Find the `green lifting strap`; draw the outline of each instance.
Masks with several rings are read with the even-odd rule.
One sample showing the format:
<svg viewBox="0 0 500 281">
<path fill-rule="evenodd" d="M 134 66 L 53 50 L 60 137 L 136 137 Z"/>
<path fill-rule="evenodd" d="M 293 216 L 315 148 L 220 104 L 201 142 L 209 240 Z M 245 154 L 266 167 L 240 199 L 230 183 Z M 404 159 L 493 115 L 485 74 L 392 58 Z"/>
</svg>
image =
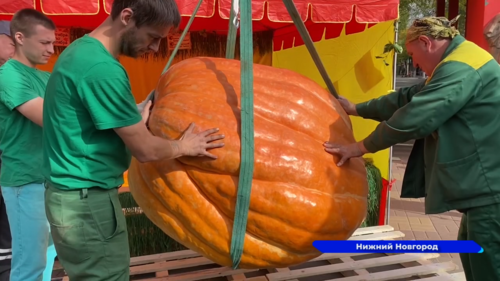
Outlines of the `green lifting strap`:
<svg viewBox="0 0 500 281">
<path fill-rule="evenodd" d="M 240 0 L 240 53 L 241 75 L 241 152 L 240 171 L 237 196 L 234 219 L 230 253 L 232 260 L 234 269 L 238 268 L 243 253 L 244 241 L 246 232 L 248 213 L 250 202 L 250 197 L 254 167 L 254 114 L 253 91 L 253 41 L 252 18 L 252 9 L 251 0 Z"/>
<path fill-rule="evenodd" d="M 328 75 L 326 70 L 320 58 L 318 53 L 315 48 L 312 40 L 303 21 L 302 20 L 292 0 L 282 0 L 287 9 L 305 44 L 309 52 L 328 88 L 331 94 L 338 99 L 339 97 L 335 88 L 334 87 L 332 82 Z"/>
<path fill-rule="evenodd" d="M 234 221 L 230 253 L 233 264 L 233 268 L 238 268 L 243 252 L 244 242 L 246 231 L 254 166 L 254 130 L 253 97 L 253 44 L 252 13 L 251 0 L 239 0 L 241 9 L 240 15 L 241 19 L 240 53 L 241 69 L 241 157 L 240 172 Z M 231 18 L 229 24 L 229 29 L 226 56 L 228 58 L 234 58 L 237 26 L 233 24 L 234 17 L 237 16 L 231 8 Z M 193 21 L 198 10 L 204 0 L 199 0 L 194 12 L 180 37 L 179 41 L 172 53 L 167 64 L 163 70 L 162 75 L 169 69 L 178 50 Z"/>
</svg>

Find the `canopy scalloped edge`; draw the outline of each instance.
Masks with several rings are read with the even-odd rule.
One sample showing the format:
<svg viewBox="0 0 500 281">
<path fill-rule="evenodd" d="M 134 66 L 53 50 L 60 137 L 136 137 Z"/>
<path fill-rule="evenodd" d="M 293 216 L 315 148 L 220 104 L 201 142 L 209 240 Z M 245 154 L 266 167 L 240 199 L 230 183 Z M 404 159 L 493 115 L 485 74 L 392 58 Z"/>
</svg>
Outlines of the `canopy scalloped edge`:
<svg viewBox="0 0 500 281">
<path fill-rule="evenodd" d="M 356 22 L 363 23 L 375 23 L 393 20 L 399 18 L 399 0 L 295 0 L 294 2 L 301 17 L 304 22 L 308 20 L 315 23 L 349 23 L 354 18 Z M 272 22 L 292 23 L 293 22 L 282 1 L 283 0 L 252 0 L 252 19 L 255 21 L 261 21 L 266 16 Z M 210 18 L 215 15 L 217 1 L 219 5 L 218 11 L 221 18 L 229 20 L 231 7 L 231 0 L 204 0 L 195 17 Z M 176 0 L 180 8 L 181 16 L 190 17 L 193 13 L 199 0 Z M 111 10 L 112 0 L 103 0 L 105 11 L 108 15 Z M 309 13 L 311 17 L 309 20 Z"/>
<path fill-rule="evenodd" d="M 399 18 L 399 0 L 293 0 L 303 21 L 309 20 L 315 23 L 347 23 L 354 19 L 357 23 L 375 23 L 393 20 Z M 102 12 L 109 14 L 113 0 L 73 0 L 69 6 L 65 0 L 0 0 L 0 15 L 13 15 L 18 9 L 29 8 L 37 8 L 47 15 L 54 16 L 88 16 L 97 15 Z M 252 6 L 253 10 L 252 17 L 254 21 L 260 21 L 266 16 L 270 22 L 292 23 L 292 21 L 284 5 L 281 0 L 252 0 Z M 202 18 L 210 18 L 215 15 L 217 3 L 220 17 L 228 20 L 230 12 L 231 0 L 204 0 L 196 16 Z M 191 16 L 199 0 L 176 0 L 182 16 L 187 17 Z"/>
<path fill-rule="evenodd" d="M 350 22 L 345 24 L 341 23 L 319 24 L 306 24 L 310 36 L 313 42 L 318 42 L 324 39 L 326 40 L 336 38 L 342 35 L 342 33 L 349 35 L 363 32 L 368 29 L 376 25 L 375 23 L 369 24 L 359 23 L 355 21 Z M 295 26 L 288 26 L 275 31 L 273 41 L 273 51 L 279 51 L 296 47 L 303 46 L 304 42 Z"/>
</svg>

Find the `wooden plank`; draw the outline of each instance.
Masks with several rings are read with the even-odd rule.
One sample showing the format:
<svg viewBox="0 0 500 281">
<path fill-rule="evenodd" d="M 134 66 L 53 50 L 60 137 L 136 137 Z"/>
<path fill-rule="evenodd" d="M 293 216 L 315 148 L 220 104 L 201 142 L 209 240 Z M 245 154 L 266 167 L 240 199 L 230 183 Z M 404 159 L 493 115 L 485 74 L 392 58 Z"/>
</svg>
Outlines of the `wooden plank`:
<svg viewBox="0 0 500 281">
<path fill-rule="evenodd" d="M 335 264 L 295 270 L 288 272 L 267 274 L 267 276 L 270 281 L 286 280 L 290 278 L 300 278 L 331 273 L 350 270 L 363 269 L 406 262 L 415 261 L 421 259 L 427 259 L 439 257 L 439 254 L 433 253 L 415 254 L 411 253 L 391 256 L 379 257 L 344 263 Z"/>
<path fill-rule="evenodd" d="M 289 272 L 291 270 L 288 268 L 271 268 L 273 269 L 268 269 L 268 272 L 273 273 L 285 272 Z M 299 281 L 299 279 L 289 279 L 289 281 Z M 267 281 L 267 278 L 266 279 Z"/>
<path fill-rule="evenodd" d="M 355 268 L 354 273 L 360 276 L 367 275 L 370 273 L 365 269 L 356 269 Z M 356 261 L 354 260 L 350 257 L 344 257 L 346 258 L 341 258 L 341 261 L 345 263 L 348 263 Z M 344 271 L 340 273 L 347 277 L 352 275 L 347 275 L 347 273 L 348 272 Z"/>
<path fill-rule="evenodd" d="M 246 278 L 245 281 L 268 281 L 267 277 L 265 276 L 255 276 L 257 277 Z"/>
<path fill-rule="evenodd" d="M 318 261 L 329 260 L 349 258 L 354 256 L 358 256 L 367 255 L 366 253 L 330 253 L 328 254 L 324 254 L 316 258 L 304 263 L 305 264 L 306 264 Z M 286 272 L 288 272 L 291 270 L 288 268 L 272 268 L 266 270 L 270 273 Z M 259 276 L 257 277 L 248 278 L 245 280 L 250 281 L 261 281 L 263 280 L 268 281 L 268 279 L 264 276 Z M 298 279 L 290 279 L 287 281 L 298 281 Z"/>
<path fill-rule="evenodd" d="M 189 250 L 181 250 L 183 251 L 178 251 L 166 253 L 158 254 L 143 256 L 135 257 L 131 258 L 131 260 L 130 265 L 133 266 L 143 264 L 151 263 L 161 261 L 166 261 L 184 259 L 189 258 L 200 257 L 201 255 L 193 251 Z"/>
<path fill-rule="evenodd" d="M 242 273 L 238 274 L 235 274 L 227 277 L 228 281 L 235 281 L 246 280 L 246 276 Z"/>
<path fill-rule="evenodd" d="M 163 271 L 157 271 L 156 270 L 155 275 L 158 279 L 158 277 L 164 277 L 169 276 L 169 271 L 167 270 Z M 159 264 L 161 267 L 161 264 L 164 262 L 158 262 L 154 264 Z M 133 274 L 128 274 L 131 275 Z"/>
<path fill-rule="evenodd" d="M 359 228 L 352 234 L 352 238 L 354 236 L 358 236 L 368 234 L 372 234 L 386 232 L 394 231 L 394 229 L 392 226 L 388 225 L 382 225 L 384 226 L 379 226 L 367 227 Z"/>
<path fill-rule="evenodd" d="M 450 275 L 457 280 L 463 281 L 461 280 L 464 280 L 465 281 L 466 279 L 465 273 L 463 271 L 461 272 L 451 273 Z"/>
<path fill-rule="evenodd" d="M 130 268 L 130 276 L 136 275 L 150 273 L 162 272 L 175 269 L 187 268 L 199 266 L 204 265 L 214 264 L 214 262 L 206 258 L 202 257 L 194 257 L 196 258 L 191 258 L 179 260 L 173 260 L 161 262 L 157 262 L 149 264 L 134 266 Z M 338 254 L 332 253 L 334 254 L 325 254 L 318 257 L 307 262 L 306 263 L 331 259 L 364 255 L 367 253 L 356 253 L 352 254 L 344 253 Z M 252 271 L 258 270 L 257 268 Z"/>
<path fill-rule="evenodd" d="M 328 253 L 320 256 L 304 263 L 302 264 L 306 264 L 312 262 L 327 260 L 334 259 L 340 259 L 346 257 L 360 256 L 367 255 L 367 253 Z"/>
<path fill-rule="evenodd" d="M 400 264 L 404 267 L 412 267 L 416 266 L 414 264 L 416 263 L 422 265 L 427 265 L 432 264 L 434 263 L 429 260 L 419 260 L 415 262 L 403 263 Z M 443 278 L 449 278 L 450 274 L 448 272 L 444 271 L 443 272 L 439 272 L 435 273 L 436 276 L 431 278 L 438 278 L 435 280 L 441 280 L 440 277 L 441 276 L 446 276 Z M 395 254 L 387 254 L 390 255 L 397 255 Z M 445 280 L 450 280 L 448 279 L 442 279 Z M 462 278 L 465 278 L 465 274 L 464 277 Z M 425 279 L 423 278 L 422 278 L 420 279 Z M 463 280 L 465 281 L 465 279 Z"/>
<path fill-rule="evenodd" d="M 134 266 L 130 268 L 130 275 L 136 275 L 156 272 L 161 271 L 166 271 L 176 269 L 187 268 L 194 267 L 202 265 L 213 264 L 213 261 L 207 259 L 203 257 L 195 257 L 197 258 L 192 258 L 180 260 L 175 260 L 144 265 Z"/>
<path fill-rule="evenodd" d="M 348 240 L 366 240 L 364 241 L 373 240 L 377 241 L 380 240 L 392 240 L 397 238 L 401 238 L 405 236 L 403 232 L 397 231 L 392 231 L 394 232 L 390 232 L 378 233 L 366 235 L 354 237 L 349 238 Z"/>
<path fill-rule="evenodd" d="M 445 263 L 441 263 L 425 265 L 406 268 L 392 270 L 374 273 L 367 275 L 357 276 L 335 279 L 331 279 L 326 281 L 384 281 L 393 280 L 396 278 L 406 278 L 419 275 L 435 274 L 436 273 L 446 271 L 450 271 L 456 269 L 456 265 L 450 261 Z M 439 281 L 443 281 L 448 279 L 436 279 Z M 438 276 L 441 278 L 447 278 L 443 276 Z"/>
<path fill-rule="evenodd" d="M 145 279 L 140 281 L 189 281 L 204 280 L 212 278 L 222 277 L 226 277 L 232 275 L 240 274 L 248 272 L 256 271 L 259 269 L 248 270 L 240 269 L 234 270 L 228 267 L 223 267 L 219 268 L 215 268 L 204 270 L 171 275 L 167 277 L 161 278 Z"/>
<path fill-rule="evenodd" d="M 466 278 L 464 272 L 459 272 L 457 273 L 447 274 L 439 276 L 424 278 L 423 278 L 419 280 L 428 281 L 466 281 Z"/>
</svg>

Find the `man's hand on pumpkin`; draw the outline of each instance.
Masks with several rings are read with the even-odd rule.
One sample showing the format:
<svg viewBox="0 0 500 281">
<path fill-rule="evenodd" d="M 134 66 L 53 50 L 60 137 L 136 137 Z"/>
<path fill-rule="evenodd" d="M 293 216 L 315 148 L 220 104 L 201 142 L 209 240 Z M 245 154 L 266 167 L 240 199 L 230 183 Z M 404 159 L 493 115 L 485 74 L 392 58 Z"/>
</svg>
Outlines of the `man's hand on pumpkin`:
<svg viewBox="0 0 500 281">
<path fill-rule="evenodd" d="M 345 162 L 351 158 L 356 157 L 360 157 L 367 153 L 368 153 L 363 143 L 364 142 L 359 142 L 347 145 L 341 145 L 329 142 L 325 142 L 324 144 L 325 151 L 333 155 L 339 155 L 340 159 L 336 166 L 342 166 Z"/>
<path fill-rule="evenodd" d="M 153 102 L 154 100 L 154 98 L 155 90 L 152 90 L 148 95 L 145 100 L 138 104 L 137 105 L 138 111 L 141 112 L 145 109 L 144 108 L 149 101 Z"/>
<path fill-rule="evenodd" d="M 144 107 L 141 113 L 143 122 L 147 125 L 148 120 L 150 115 L 152 103 L 151 101 L 148 101 Z"/>
<path fill-rule="evenodd" d="M 340 95 L 338 100 L 341 105 L 348 115 L 357 116 L 358 116 L 357 110 L 356 109 L 356 105 L 345 98 L 341 96 Z"/>
<path fill-rule="evenodd" d="M 212 128 L 196 134 L 192 132 L 196 126 L 192 122 L 188 128 L 179 140 L 181 148 L 182 155 L 187 156 L 197 156 L 202 157 L 206 156 L 215 159 L 218 157 L 210 153 L 206 150 L 223 147 L 224 143 L 220 142 L 214 143 L 214 141 L 224 139 L 225 136 L 222 134 L 213 135 L 220 130 L 217 128 Z"/>
</svg>

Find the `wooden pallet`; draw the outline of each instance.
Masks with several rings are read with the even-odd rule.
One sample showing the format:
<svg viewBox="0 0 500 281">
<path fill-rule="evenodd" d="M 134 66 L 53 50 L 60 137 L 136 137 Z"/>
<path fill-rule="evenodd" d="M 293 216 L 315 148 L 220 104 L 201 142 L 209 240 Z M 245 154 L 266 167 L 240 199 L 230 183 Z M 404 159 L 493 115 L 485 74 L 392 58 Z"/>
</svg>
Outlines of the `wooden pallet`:
<svg viewBox="0 0 500 281">
<path fill-rule="evenodd" d="M 192 251 L 191 250 L 180 251 L 132 258 L 130 270 L 131 280 L 152 281 L 167 280 L 171 281 L 222 280 L 276 281 L 280 280 L 309 281 L 321 281 L 325 280 L 346 281 L 388 280 L 465 281 L 463 273 L 451 274 L 447 273 L 454 270 L 458 267 L 451 262 L 439 263 L 429 262 L 440 255 L 435 253 L 409 254 L 367 254 L 363 253 L 347 254 L 326 254 L 303 264 L 287 268 L 252 270 L 240 269 L 234 270 L 229 267 L 222 267 Z M 349 240 L 391 240 L 404 237 L 403 233 L 399 231 L 394 231 L 393 227 L 387 225 L 383 226 L 359 228 Z M 66 276 L 62 281 L 69 281 Z"/>
</svg>

